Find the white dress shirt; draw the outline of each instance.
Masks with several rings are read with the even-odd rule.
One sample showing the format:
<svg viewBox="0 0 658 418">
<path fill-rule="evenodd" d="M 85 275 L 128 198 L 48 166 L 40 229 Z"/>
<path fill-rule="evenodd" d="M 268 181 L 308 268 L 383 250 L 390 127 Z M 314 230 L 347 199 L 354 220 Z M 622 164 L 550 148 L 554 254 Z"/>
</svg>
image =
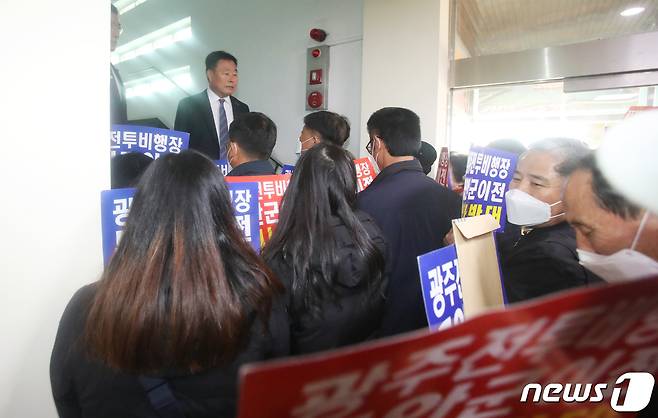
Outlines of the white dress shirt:
<svg viewBox="0 0 658 418">
<path fill-rule="evenodd" d="M 208 87 L 207 92 L 209 101 L 212 112 L 218 139 L 221 140 L 220 136 L 219 115 L 220 97 L 216 94 Z M 230 96 L 226 96 L 223 104 L 229 128 L 234 119 L 233 111 Z"/>
</svg>

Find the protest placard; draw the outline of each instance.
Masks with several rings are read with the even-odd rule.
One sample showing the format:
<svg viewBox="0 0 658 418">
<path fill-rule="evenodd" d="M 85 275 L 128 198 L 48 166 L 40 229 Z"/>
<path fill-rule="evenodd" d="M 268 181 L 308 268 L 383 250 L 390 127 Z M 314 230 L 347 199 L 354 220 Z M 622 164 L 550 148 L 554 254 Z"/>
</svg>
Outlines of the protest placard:
<svg viewBox="0 0 658 418">
<path fill-rule="evenodd" d="M 463 296 L 456 251 L 454 244 L 417 257 L 422 293 L 429 327 L 441 330 L 464 321 Z"/>
<path fill-rule="evenodd" d="M 499 222 L 500 226 L 498 231 L 502 232 L 506 223 L 505 194 L 513 177 L 516 166 L 517 156 L 513 154 L 495 149 L 472 147 L 469 153 L 464 180 L 463 199 L 461 217 L 469 217 L 490 214 Z"/>
<path fill-rule="evenodd" d="M 363 190 L 373 181 L 376 174 L 374 167 L 372 163 L 369 158 L 363 158 L 354 160 L 357 177 L 357 182 L 358 192 Z M 293 165 L 284 165 L 282 169 L 282 174 L 290 174 L 294 172 L 295 166 Z"/>
<path fill-rule="evenodd" d="M 290 181 L 290 174 L 284 175 L 249 176 L 235 177 L 227 176 L 226 180 L 229 184 L 237 182 L 254 182 L 258 184 L 259 212 L 258 216 L 260 228 L 260 243 L 262 248 L 268 242 L 279 219 L 280 204 L 286 189 Z"/>
<path fill-rule="evenodd" d="M 238 225 L 242 231 L 245 238 L 252 246 L 257 253 L 260 253 L 261 245 L 259 223 L 259 187 L 257 183 L 253 182 L 233 182 L 227 183 L 235 213 L 235 217 Z"/>
<path fill-rule="evenodd" d="M 631 106 L 628 110 L 624 116 L 624 119 L 627 119 L 641 113 L 646 112 L 658 111 L 658 106 Z"/>
<path fill-rule="evenodd" d="M 294 171 L 295 166 L 293 165 L 292 165 L 287 164 L 283 165 L 281 170 L 281 174 L 292 174 Z"/>
<path fill-rule="evenodd" d="M 376 176 L 376 173 L 373 165 L 369 158 L 366 157 L 354 160 L 357 178 L 358 192 L 362 191 L 370 185 Z"/>
<path fill-rule="evenodd" d="M 101 192 L 101 214 L 102 236 L 104 264 L 108 263 L 120 238 L 124 228 L 133 199 L 135 192 L 135 188 L 126 188 L 122 189 L 114 189 Z"/>
<path fill-rule="evenodd" d="M 269 363 L 247 365 L 241 369 L 239 418 L 389 418 L 412 417 L 447 418 L 606 418 L 635 416 L 614 412 L 629 407 L 643 407 L 651 394 L 652 384 L 628 384 L 628 378 L 647 383 L 658 367 L 658 278 L 618 284 L 578 289 L 472 318 L 463 323 L 439 332 L 421 331 L 354 347 Z M 627 405 L 625 399 L 633 399 L 633 405 Z"/>
<path fill-rule="evenodd" d="M 230 168 L 227 160 L 226 159 L 223 159 L 219 160 L 215 160 L 215 163 L 217 167 L 221 170 L 222 174 L 222 175 L 227 176 L 230 170 Z"/>
<path fill-rule="evenodd" d="M 447 147 L 442 147 L 440 152 L 439 159 L 438 168 L 436 177 L 436 181 L 440 184 L 445 187 L 449 187 L 450 180 L 449 169 L 450 164 L 449 151 Z"/>
<path fill-rule="evenodd" d="M 133 152 L 142 153 L 154 159 L 158 158 L 162 155 L 169 153 L 179 153 L 184 150 L 188 149 L 189 141 L 189 133 L 172 130 L 142 126 L 126 125 L 112 125 L 110 143 L 110 150 L 112 158 L 118 154 L 124 154 Z"/>
<path fill-rule="evenodd" d="M 106 190 L 101 192 L 101 212 L 102 234 L 104 264 L 107 265 L 118 243 L 123 232 L 136 189 L 131 188 Z M 259 230 L 258 219 L 258 184 L 246 182 L 227 183 L 231 198 L 237 223 L 245 238 L 258 253 L 261 247 L 260 239 L 257 239 Z"/>
</svg>

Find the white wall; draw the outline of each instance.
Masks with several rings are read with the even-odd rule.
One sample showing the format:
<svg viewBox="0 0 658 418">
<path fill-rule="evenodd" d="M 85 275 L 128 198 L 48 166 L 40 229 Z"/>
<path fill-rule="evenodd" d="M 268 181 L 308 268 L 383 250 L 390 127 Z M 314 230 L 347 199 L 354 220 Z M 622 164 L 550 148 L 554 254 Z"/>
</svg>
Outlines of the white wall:
<svg viewBox="0 0 658 418">
<path fill-rule="evenodd" d="M 364 0 L 362 91 L 362 139 L 367 137 L 365 125 L 371 114 L 382 107 L 391 106 L 409 108 L 419 115 L 421 122 L 421 132 L 423 140 L 432 143 L 437 149 L 447 143 L 445 137 L 448 85 L 447 77 L 449 64 L 448 44 L 449 0 Z"/>
<path fill-rule="evenodd" d="M 312 27 L 321 27 L 329 33 L 326 44 L 332 45 L 330 74 L 329 109 L 347 116 L 354 127 L 349 149 L 357 152 L 361 110 L 361 70 L 362 0 L 241 0 L 199 0 L 182 2 L 178 0 L 150 0 L 120 17 L 125 30 L 119 44 L 126 42 L 187 16 L 191 16 L 194 39 L 162 49 L 117 65 L 125 79 L 153 65 L 162 71 L 191 65 L 195 86 L 189 90 L 194 94 L 206 87 L 204 60 L 209 51 L 224 49 L 234 54 L 239 60 L 240 82 L 237 97 L 249 104 L 252 110 L 263 112 L 272 118 L 278 127 L 278 141 L 273 155 L 284 162 L 293 163 L 296 158 L 294 153 L 305 113 L 306 47 L 318 45 L 307 35 Z M 129 103 L 129 117 L 135 119 L 157 116 L 172 127 L 177 103 L 185 94 L 177 91 L 170 94 L 131 99 Z"/>
<path fill-rule="evenodd" d="M 0 49 L 3 55 L 1 72 L 2 92 L 0 99 L 3 151 L 0 155 L 0 177 L 2 181 L 2 201 L 0 218 L 0 328 L 3 337 L 0 346 L 0 417 L 55 417 L 49 378 L 49 359 L 59 319 L 66 304 L 77 288 L 97 279 L 102 267 L 99 210 L 100 190 L 108 186 L 109 42 L 109 8 L 95 1 L 84 0 L 52 1 L 3 0 L 0 16 Z"/>
</svg>

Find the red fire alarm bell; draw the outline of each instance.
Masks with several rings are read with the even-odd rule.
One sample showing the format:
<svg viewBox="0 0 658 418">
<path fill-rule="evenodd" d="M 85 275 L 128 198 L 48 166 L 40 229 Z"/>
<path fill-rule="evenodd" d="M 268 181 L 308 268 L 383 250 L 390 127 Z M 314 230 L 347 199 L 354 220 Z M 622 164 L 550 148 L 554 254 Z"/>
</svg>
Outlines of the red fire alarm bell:
<svg viewBox="0 0 658 418">
<path fill-rule="evenodd" d="M 310 37 L 314 40 L 318 42 L 322 42 L 326 39 L 327 35 L 327 34 L 324 30 L 316 28 L 315 28 L 310 31 Z"/>
<path fill-rule="evenodd" d="M 322 106 L 323 102 L 323 97 L 321 93 L 316 91 L 315 91 L 311 93 L 310 93 L 307 100 L 308 104 L 311 108 L 316 109 Z"/>
</svg>

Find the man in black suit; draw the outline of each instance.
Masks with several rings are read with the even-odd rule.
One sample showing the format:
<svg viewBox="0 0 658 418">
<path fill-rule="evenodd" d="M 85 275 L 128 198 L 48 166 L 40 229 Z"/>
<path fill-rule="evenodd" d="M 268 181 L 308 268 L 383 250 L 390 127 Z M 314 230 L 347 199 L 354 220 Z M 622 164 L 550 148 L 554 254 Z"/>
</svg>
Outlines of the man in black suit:
<svg viewBox="0 0 658 418">
<path fill-rule="evenodd" d="M 117 69 L 111 63 L 110 74 L 111 78 L 110 83 L 110 124 L 125 124 L 127 121 L 127 106 L 124 87 L 122 80 Z M 111 4 L 111 51 L 115 50 L 117 45 L 118 39 L 121 33 L 122 29 L 117 8 Z"/>
<path fill-rule="evenodd" d="M 386 311 L 382 320 L 381 336 L 389 336 L 421 328 L 427 326 L 417 262 L 417 256 L 442 247 L 445 234 L 451 229 L 451 220 L 460 216 L 461 200 L 459 196 L 425 175 L 419 161 L 414 158 L 421 145 L 420 134 L 420 122 L 418 116 L 410 110 L 401 108 L 383 108 L 374 113 L 366 123 L 370 139 L 366 148 L 373 156 L 381 171 L 370 185 L 357 195 L 357 207 L 373 217 L 381 229 L 388 243 L 392 269 L 388 284 Z"/>
<path fill-rule="evenodd" d="M 206 72 L 209 88 L 198 94 L 181 100 L 176 113 L 174 130 L 190 133 L 189 149 L 194 149 L 206 155 L 213 160 L 225 159 L 229 141 L 229 127 L 236 116 L 240 114 L 249 112 L 249 106 L 232 96 L 238 85 L 237 59 L 232 55 L 223 51 L 216 51 L 209 54 L 206 59 Z"/>
</svg>

